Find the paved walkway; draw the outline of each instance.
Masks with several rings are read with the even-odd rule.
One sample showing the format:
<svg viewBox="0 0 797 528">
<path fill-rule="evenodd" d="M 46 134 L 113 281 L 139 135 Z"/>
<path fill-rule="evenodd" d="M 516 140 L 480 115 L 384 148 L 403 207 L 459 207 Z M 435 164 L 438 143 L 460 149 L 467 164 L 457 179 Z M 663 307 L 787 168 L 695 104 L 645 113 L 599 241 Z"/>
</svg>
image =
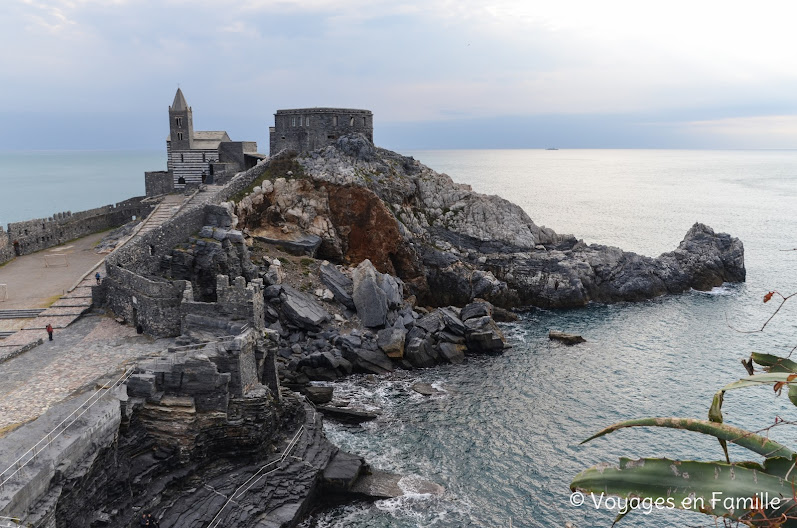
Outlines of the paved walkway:
<svg viewBox="0 0 797 528">
<path fill-rule="evenodd" d="M 0 302 L 0 310 L 31 308 L 45 308 L 64 294 L 89 270 L 104 260 L 105 255 L 95 253 L 94 248 L 106 233 L 97 233 L 59 246 L 16 258 L 0 268 L 0 284 L 7 284 L 8 299 Z M 59 265 L 45 266 L 45 255 L 66 255 L 69 266 Z M 58 264 L 63 261 L 57 256 Z"/>
<path fill-rule="evenodd" d="M 56 331 L 52 342 L 45 340 L 42 344 L 23 354 L 0 364 L 0 437 L 12 426 L 35 419 L 53 405 L 84 389 L 93 388 L 93 384 L 139 358 L 157 355 L 173 343 L 173 339 L 155 339 L 137 334 L 133 328 L 119 324 L 112 317 L 92 315 L 81 319 L 66 329 Z"/>
</svg>

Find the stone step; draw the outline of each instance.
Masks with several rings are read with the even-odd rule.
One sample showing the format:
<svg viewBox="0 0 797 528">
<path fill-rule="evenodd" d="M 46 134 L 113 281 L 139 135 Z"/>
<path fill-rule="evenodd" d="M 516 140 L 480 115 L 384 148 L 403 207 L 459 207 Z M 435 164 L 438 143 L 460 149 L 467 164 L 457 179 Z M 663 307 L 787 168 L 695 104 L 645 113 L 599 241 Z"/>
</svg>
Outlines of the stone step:
<svg viewBox="0 0 797 528">
<path fill-rule="evenodd" d="M 6 310 L 0 310 L 0 319 L 9 319 L 30 318 L 34 318 L 38 316 L 45 309 L 10 309 Z"/>
</svg>

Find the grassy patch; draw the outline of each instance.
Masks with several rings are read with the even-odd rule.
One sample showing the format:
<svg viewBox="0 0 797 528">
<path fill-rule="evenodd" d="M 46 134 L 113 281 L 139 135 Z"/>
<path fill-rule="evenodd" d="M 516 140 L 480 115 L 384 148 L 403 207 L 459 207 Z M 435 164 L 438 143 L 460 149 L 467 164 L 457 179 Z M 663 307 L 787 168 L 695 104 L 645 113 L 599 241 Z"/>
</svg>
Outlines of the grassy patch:
<svg viewBox="0 0 797 528">
<path fill-rule="evenodd" d="M 314 259 L 308 258 L 302 258 L 300 262 L 301 262 L 302 265 L 306 267 L 310 266 L 315 262 Z"/>
<path fill-rule="evenodd" d="M 261 186 L 265 180 L 273 181 L 279 178 L 292 179 L 301 179 L 306 177 L 303 168 L 294 157 L 271 159 L 268 167 L 263 174 L 252 182 L 249 186 L 233 196 L 230 200 L 237 203 L 246 196 L 252 193 L 256 186 Z"/>
<path fill-rule="evenodd" d="M 62 296 L 61 294 L 57 294 L 47 298 L 44 302 L 44 307 L 49 307 L 60 299 Z"/>
</svg>

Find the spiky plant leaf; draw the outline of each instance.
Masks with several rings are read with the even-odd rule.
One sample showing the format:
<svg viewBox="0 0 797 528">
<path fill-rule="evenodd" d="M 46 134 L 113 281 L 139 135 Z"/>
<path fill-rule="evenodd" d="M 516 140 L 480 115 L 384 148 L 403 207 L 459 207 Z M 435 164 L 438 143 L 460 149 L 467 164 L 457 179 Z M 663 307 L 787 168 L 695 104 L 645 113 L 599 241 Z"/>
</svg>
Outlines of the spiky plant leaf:
<svg viewBox="0 0 797 528">
<path fill-rule="evenodd" d="M 797 362 L 784 358 L 769 354 L 757 353 L 751 353 L 751 359 L 756 363 L 766 368 L 767 372 L 786 372 L 797 373 Z"/>
<path fill-rule="evenodd" d="M 663 501 L 662 506 L 695 511 L 733 519 L 755 526 L 781 526 L 785 528 L 797 528 L 797 512 L 792 483 L 778 476 L 768 474 L 757 469 L 719 462 L 680 461 L 667 459 L 650 459 L 632 460 L 621 457 L 619 467 L 601 465 L 590 468 L 577 475 L 571 483 L 571 489 L 590 494 L 586 499 L 588 505 L 613 495 L 632 500 L 630 507 L 640 507 L 639 501 L 635 506 L 633 500 Z"/>
<path fill-rule="evenodd" d="M 766 457 L 779 457 L 792 458 L 797 457 L 797 453 L 779 443 L 762 436 L 731 425 L 690 418 L 658 417 L 656 418 L 646 418 L 623 421 L 610 426 L 581 442 L 582 444 L 620 429 L 632 427 L 660 427 L 685 430 L 706 434 L 741 446 Z"/>
</svg>

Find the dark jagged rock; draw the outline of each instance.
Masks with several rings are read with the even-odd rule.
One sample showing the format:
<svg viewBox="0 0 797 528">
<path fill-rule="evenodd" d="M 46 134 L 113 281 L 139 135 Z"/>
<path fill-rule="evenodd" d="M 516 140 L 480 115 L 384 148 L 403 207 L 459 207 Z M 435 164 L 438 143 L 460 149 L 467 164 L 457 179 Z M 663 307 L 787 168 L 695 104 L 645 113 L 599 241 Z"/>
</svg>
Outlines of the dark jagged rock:
<svg viewBox="0 0 797 528">
<path fill-rule="evenodd" d="M 372 469 L 369 473 L 360 477 L 352 487 L 350 491 L 358 498 L 366 500 L 387 499 L 399 497 L 405 494 L 404 488 L 409 488 L 408 492 L 433 495 L 442 495 L 446 489 L 435 483 L 415 478 L 412 482 L 407 482 L 406 478 L 396 474 Z"/>
<path fill-rule="evenodd" d="M 384 352 L 377 350 L 377 351 L 360 348 L 361 349 L 344 350 L 343 355 L 353 366 L 356 371 L 374 374 L 383 374 L 394 371 L 394 364 Z"/>
<path fill-rule="evenodd" d="M 418 382 L 411 386 L 412 390 L 424 396 L 432 396 L 440 392 L 429 384 L 425 383 Z"/>
<path fill-rule="evenodd" d="M 308 386 L 304 388 L 304 393 L 311 402 L 315 404 L 324 404 L 332 401 L 334 391 L 333 387 L 321 386 Z"/>
<path fill-rule="evenodd" d="M 380 330 L 378 333 L 377 343 L 379 347 L 389 358 L 396 359 L 402 358 L 404 354 L 405 339 L 407 331 L 402 328 L 393 327 Z"/>
<path fill-rule="evenodd" d="M 335 299 L 349 309 L 355 309 L 355 305 L 352 297 L 353 285 L 352 280 L 341 272 L 332 264 L 325 262 L 320 266 L 319 271 L 320 280 L 332 291 Z"/>
<path fill-rule="evenodd" d="M 347 423 L 361 423 L 367 421 L 375 420 L 379 415 L 379 413 L 371 411 L 361 410 L 344 407 L 338 407 L 327 405 L 316 406 L 318 410 L 328 417 L 335 420 Z"/>
<path fill-rule="evenodd" d="M 294 255 L 307 255 L 313 257 L 321 244 L 322 240 L 319 236 L 311 234 L 301 234 L 291 238 L 273 238 L 262 235 L 255 237 L 256 239 L 266 243 L 275 245 Z"/>
<path fill-rule="evenodd" d="M 332 317 L 310 296 L 302 293 L 287 285 L 283 285 L 280 295 L 282 312 L 290 322 L 302 328 L 309 330 L 317 330 Z"/>
<path fill-rule="evenodd" d="M 585 342 L 587 341 L 580 335 L 570 334 L 559 331 L 553 330 L 549 330 L 549 339 L 559 341 L 567 345 L 573 345 Z"/>
<path fill-rule="evenodd" d="M 353 271 L 353 299 L 359 316 L 364 326 L 369 327 L 379 327 L 386 325 L 389 306 L 387 293 L 382 287 L 383 281 L 370 261 L 366 259 Z"/>
<path fill-rule="evenodd" d="M 489 316 L 478 317 L 470 318 L 465 321 L 466 330 L 465 337 L 468 351 L 478 353 L 496 354 L 501 352 L 505 346 L 505 339 L 502 332 L 493 319 Z"/>
</svg>

